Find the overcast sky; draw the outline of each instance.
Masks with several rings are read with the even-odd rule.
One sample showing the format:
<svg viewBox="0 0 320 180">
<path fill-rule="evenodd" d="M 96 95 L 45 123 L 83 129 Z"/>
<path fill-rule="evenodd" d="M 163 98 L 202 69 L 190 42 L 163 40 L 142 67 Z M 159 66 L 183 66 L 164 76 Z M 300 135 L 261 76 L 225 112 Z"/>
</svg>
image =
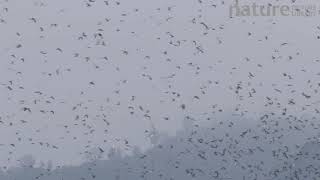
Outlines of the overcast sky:
<svg viewBox="0 0 320 180">
<path fill-rule="evenodd" d="M 183 121 L 189 116 L 199 123 L 205 125 L 208 117 L 212 123 L 234 114 L 242 115 L 245 120 L 241 126 L 249 126 L 256 123 L 257 119 L 267 112 L 285 113 L 298 117 L 314 117 L 320 102 L 319 90 L 319 57 L 320 31 L 318 17 L 229 17 L 229 7 L 232 2 L 197 0 L 125 0 L 113 1 L 45 0 L 0 0 L 0 117 L 0 165 L 5 166 L 17 165 L 20 158 L 29 154 L 35 157 L 38 163 L 51 161 L 56 165 L 78 165 L 86 161 L 87 152 L 99 147 L 106 151 L 111 147 L 119 148 L 128 154 L 135 145 L 145 150 L 152 146 L 152 137 L 162 133 L 173 137 L 177 131 L 184 129 Z M 306 138 L 315 136 L 315 131 L 305 132 L 295 139 L 302 143 L 307 142 Z M 320 5 L 317 1 L 309 1 L 316 5 Z M 295 105 L 288 104 L 293 98 Z"/>
</svg>

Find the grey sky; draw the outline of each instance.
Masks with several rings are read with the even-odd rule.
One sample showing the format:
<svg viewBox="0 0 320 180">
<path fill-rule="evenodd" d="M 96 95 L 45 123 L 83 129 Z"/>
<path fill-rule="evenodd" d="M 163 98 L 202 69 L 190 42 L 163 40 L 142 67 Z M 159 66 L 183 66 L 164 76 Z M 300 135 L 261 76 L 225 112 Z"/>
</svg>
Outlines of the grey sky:
<svg viewBox="0 0 320 180">
<path fill-rule="evenodd" d="M 319 40 L 318 17 L 261 17 L 229 18 L 229 2 L 215 1 L 180 0 L 149 1 L 145 0 L 128 1 L 110 1 L 107 7 L 104 1 L 96 1 L 87 8 L 86 1 L 73 0 L 37 1 L 1 0 L 0 47 L 0 105 L 1 109 L 0 140 L 0 164 L 8 166 L 16 165 L 18 159 L 27 154 L 31 154 L 39 161 L 46 162 L 50 160 L 56 165 L 78 165 L 85 161 L 85 152 L 97 147 L 105 149 L 116 147 L 126 151 L 125 139 L 132 147 L 137 146 L 143 149 L 150 147 L 150 131 L 172 135 L 183 127 L 182 123 L 186 116 L 192 116 L 205 125 L 206 118 L 210 117 L 214 122 L 231 113 L 244 114 L 249 125 L 266 112 L 281 113 L 285 107 L 288 113 L 298 117 L 305 116 L 314 117 L 315 109 L 319 108 L 319 55 L 318 50 Z M 266 97 L 272 98 L 274 105 L 264 106 L 269 102 Z M 314 136 L 315 132 L 304 132 L 305 137 Z M 235 91 L 239 83 L 242 87 L 236 95 Z M 296 104 L 292 106 L 287 104 L 293 98 Z M 305 98 L 301 93 L 309 94 L 311 98 Z M 181 107 L 182 103 L 186 105 L 185 111 Z M 32 112 L 22 110 L 26 107 Z M 306 142 L 302 135 L 301 142 Z"/>
</svg>

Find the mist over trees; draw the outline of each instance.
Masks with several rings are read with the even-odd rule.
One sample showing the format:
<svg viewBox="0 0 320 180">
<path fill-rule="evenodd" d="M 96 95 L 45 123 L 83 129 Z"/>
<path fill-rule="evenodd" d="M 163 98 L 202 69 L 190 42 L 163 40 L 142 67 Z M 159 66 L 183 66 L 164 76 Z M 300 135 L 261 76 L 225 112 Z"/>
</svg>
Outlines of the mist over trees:
<svg viewBox="0 0 320 180">
<path fill-rule="evenodd" d="M 291 180 L 302 179 L 311 180 L 320 178 L 320 143 L 315 136 L 308 138 L 304 141 L 295 140 L 293 136 L 288 139 L 287 135 L 278 136 L 284 132 L 297 131 L 290 126 L 299 126 L 299 120 L 293 117 L 287 117 L 283 119 L 280 117 L 268 115 L 268 121 L 265 122 L 267 116 L 263 116 L 255 126 L 239 125 L 244 118 L 238 117 L 229 117 L 220 122 L 203 125 L 200 124 L 190 117 L 186 117 L 184 130 L 178 132 L 175 137 L 166 137 L 162 135 L 157 141 L 153 140 L 153 147 L 145 152 L 141 152 L 138 148 L 134 148 L 131 155 L 124 155 L 120 150 L 112 149 L 108 152 L 104 152 L 100 148 L 92 149 L 87 158 L 87 162 L 79 166 L 71 167 L 57 167 L 53 168 L 50 164 L 39 167 L 34 167 L 35 161 L 31 156 L 26 156 L 21 159 L 20 167 L 12 168 L 6 172 L 2 172 L 0 177 L 4 180 L 29 180 L 33 179 L 46 180 L 103 180 L 107 179 L 114 180 L 135 180 L 146 179 L 159 180 L 163 179 L 172 180 L 193 179 L 202 180 L 215 179 L 219 180 L 226 179 L 257 180 L 264 179 Z M 274 122 L 281 120 L 289 123 L 281 126 L 274 126 Z M 310 127 L 304 127 L 311 131 Z M 300 133 L 295 133 L 297 137 Z M 258 128 L 266 129 L 264 131 Z"/>
</svg>

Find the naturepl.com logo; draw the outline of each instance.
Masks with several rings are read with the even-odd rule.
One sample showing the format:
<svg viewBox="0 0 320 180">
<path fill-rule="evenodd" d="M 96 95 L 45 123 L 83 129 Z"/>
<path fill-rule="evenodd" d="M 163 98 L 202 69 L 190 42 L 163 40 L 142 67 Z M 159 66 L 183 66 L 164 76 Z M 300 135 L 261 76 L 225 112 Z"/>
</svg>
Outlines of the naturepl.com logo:
<svg viewBox="0 0 320 180">
<path fill-rule="evenodd" d="M 281 5 L 274 5 L 269 3 L 267 4 L 259 4 L 255 3 L 247 4 L 241 4 L 237 2 L 229 7 L 229 13 L 230 17 L 257 17 L 262 16 L 260 17 L 271 16 L 294 16 L 311 17 L 315 16 L 320 15 L 319 11 L 320 7 L 315 4 L 299 4 L 285 5 L 287 4 Z"/>
</svg>

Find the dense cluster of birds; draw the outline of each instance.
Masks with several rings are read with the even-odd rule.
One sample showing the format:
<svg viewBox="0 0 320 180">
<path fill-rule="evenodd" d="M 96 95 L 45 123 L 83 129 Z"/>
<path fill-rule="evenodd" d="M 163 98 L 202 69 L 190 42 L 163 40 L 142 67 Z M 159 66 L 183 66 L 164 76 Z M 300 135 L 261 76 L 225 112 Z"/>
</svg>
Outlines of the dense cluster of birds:
<svg viewBox="0 0 320 180">
<path fill-rule="evenodd" d="M 91 151 L 93 153 L 90 160 L 80 166 L 72 167 L 63 167 L 53 168 L 51 164 L 44 164 L 39 167 L 35 167 L 35 161 L 30 157 L 26 157 L 22 159 L 21 167 L 11 169 L 4 174 L 0 175 L 1 179 L 8 180 L 14 176 L 16 180 L 31 179 L 58 180 L 62 179 L 75 180 L 79 180 L 95 179 L 99 180 L 108 179 L 132 179 L 136 180 L 141 179 L 153 179 L 157 180 L 166 179 L 172 180 L 189 179 L 198 179 L 202 180 L 215 179 L 240 179 L 244 180 L 249 179 L 281 180 L 310 179 L 319 179 L 320 161 L 320 142 L 316 140 L 311 140 L 305 144 L 292 146 L 284 141 L 284 137 L 275 132 L 276 128 L 263 129 L 262 127 L 255 129 L 248 128 L 245 126 L 238 128 L 232 127 L 238 125 L 233 123 L 238 117 L 228 117 L 229 121 L 222 122 L 203 127 L 192 123 L 186 118 L 185 130 L 178 133 L 176 137 L 172 138 L 165 138 L 154 143 L 154 147 L 145 152 L 141 152 L 139 149 L 135 148 L 130 156 L 124 156 L 119 149 L 113 148 L 108 153 L 99 148 Z M 104 153 L 108 157 L 107 161 L 100 159 Z M 289 129 L 291 125 L 287 124 L 284 128 Z M 281 119 L 276 116 L 272 116 L 269 118 Z M 224 131 L 231 128 L 233 130 L 229 132 Z"/>
<path fill-rule="evenodd" d="M 2 134 L 0 141 L 0 163 L 2 171 L 0 179 L 78 180 L 105 179 L 158 179 L 173 180 L 192 179 L 291 180 L 320 180 L 320 120 L 320 94 L 320 60 L 316 48 L 319 42 L 320 26 L 312 17 L 289 17 L 285 19 L 281 17 L 229 17 L 229 7 L 234 3 L 221 0 L 184 0 L 154 2 L 143 0 L 135 2 L 120 0 L 51 1 L 45 0 L 26 1 L 19 3 L 13 0 L 0 0 L 0 60 L 0 130 Z M 297 1 L 287 1 L 288 4 L 295 5 Z M 276 0 L 267 3 L 280 3 Z M 178 130 L 183 123 L 182 130 Z"/>
</svg>

